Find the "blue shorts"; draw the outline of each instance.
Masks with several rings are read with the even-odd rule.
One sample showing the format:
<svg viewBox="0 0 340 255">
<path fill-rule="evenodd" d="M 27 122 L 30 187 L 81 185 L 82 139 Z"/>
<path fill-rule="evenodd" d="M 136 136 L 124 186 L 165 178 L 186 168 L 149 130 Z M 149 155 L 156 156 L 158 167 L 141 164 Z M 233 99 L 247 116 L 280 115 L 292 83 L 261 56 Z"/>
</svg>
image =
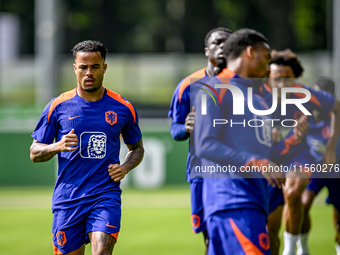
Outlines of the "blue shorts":
<svg viewBox="0 0 340 255">
<path fill-rule="evenodd" d="M 270 245 L 266 225 L 267 218 L 265 213 L 256 210 L 244 209 L 237 210 L 228 210 L 217 212 L 207 218 L 207 227 L 209 239 L 208 255 L 235 255 L 258 254 L 270 255 Z"/>
<path fill-rule="evenodd" d="M 202 191 L 203 185 L 203 180 L 201 179 L 192 179 L 190 182 L 190 188 L 191 194 L 190 192 L 191 198 L 191 219 L 193 231 L 194 233 L 198 233 L 202 232 L 206 230 L 206 225 L 204 220 L 203 207 L 203 195 Z"/>
<path fill-rule="evenodd" d="M 269 184 L 268 183 L 269 187 L 269 191 L 270 189 L 269 196 L 269 214 L 273 212 L 278 207 L 282 205 L 284 205 L 284 198 L 282 189 L 278 188 L 277 186 L 273 187 Z"/>
<path fill-rule="evenodd" d="M 54 211 L 52 228 L 53 238 L 52 238 L 55 254 L 61 254 L 68 253 L 79 248 L 84 244 L 89 243 L 88 233 L 94 231 L 100 231 L 112 235 L 117 241 L 118 234 L 120 230 L 121 210 L 121 203 L 120 196 L 118 193 L 117 196 L 113 195 L 113 197 L 109 199 L 108 198 L 100 199 L 95 203 L 79 205 L 79 206 L 68 209 L 58 209 Z"/>
<path fill-rule="evenodd" d="M 326 199 L 326 203 L 333 204 L 335 208 L 339 213 L 340 211 L 340 195 L 339 197 L 340 189 L 340 179 L 336 179 L 326 178 L 324 179 L 315 178 L 311 179 L 306 189 L 313 191 L 316 195 L 320 192 L 322 188 L 327 187 L 329 194 L 328 198 Z"/>
</svg>

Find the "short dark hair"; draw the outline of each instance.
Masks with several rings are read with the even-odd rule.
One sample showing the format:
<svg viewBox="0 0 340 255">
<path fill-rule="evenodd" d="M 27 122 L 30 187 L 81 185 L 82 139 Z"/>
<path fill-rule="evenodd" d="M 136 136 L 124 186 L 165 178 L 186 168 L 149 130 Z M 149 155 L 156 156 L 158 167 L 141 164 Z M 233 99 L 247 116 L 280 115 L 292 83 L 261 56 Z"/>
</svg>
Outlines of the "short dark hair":
<svg viewBox="0 0 340 255">
<path fill-rule="evenodd" d="M 283 51 L 280 51 L 272 50 L 271 55 L 271 60 L 270 64 L 275 64 L 279 65 L 290 66 L 295 76 L 295 78 L 298 78 L 303 73 L 304 69 L 297 55 L 290 50 L 291 49 L 287 49 Z"/>
<path fill-rule="evenodd" d="M 326 77 L 320 77 L 316 80 L 315 85 L 318 85 L 320 88 L 321 89 L 329 92 L 333 94 L 334 96 L 335 90 L 335 81 L 334 83 L 333 79 Z"/>
<path fill-rule="evenodd" d="M 213 33 L 216 32 L 220 32 L 218 31 L 224 32 L 228 34 L 232 34 L 232 31 L 226 28 L 222 27 L 218 27 L 216 28 L 215 28 L 209 31 L 206 35 L 205 40 L 204 42 L 206 47 L 207 47 L 208 41 Z"/>
<path fill-rule="evenodd" d="M 260 33 L 254 30 L 246 28 L 235 31 L 230 37 L 229 37 L 224 46 L 224 53 L 226 56 L 227 60 L 230 59 L 237 58 L 248 46 L 252 46 L 255 47 L 259 44 L 261 43 L 265 43 L 269 44 L 268 40 Z"/>
<path fill-rule="evenodd" d="M 105 60 L 106 59 L 106 55 L 108 51 L 107 49 L 101 42 L 97 41 L 90 40 L 86 40 L 86 41 L 79 42 L 79 43 L 75 45 L 71 51 L 73 54 L 74 58 L 76 58 L 77 53 L 80 52 L 99 52 L 101 53 L 101 57 Z"/>
</svg>

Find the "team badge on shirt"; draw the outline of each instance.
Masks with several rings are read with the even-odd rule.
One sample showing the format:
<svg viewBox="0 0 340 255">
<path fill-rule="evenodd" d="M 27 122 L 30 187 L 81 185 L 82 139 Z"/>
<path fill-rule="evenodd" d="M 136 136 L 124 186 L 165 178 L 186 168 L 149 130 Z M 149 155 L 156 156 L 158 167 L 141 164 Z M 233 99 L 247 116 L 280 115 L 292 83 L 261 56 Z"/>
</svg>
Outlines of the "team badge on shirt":
<svg viewBox="0 0 340 255">
<path fill-rule="evenodd" d="M 113 125 L 117 123 L 117 114 L 113 111 L 109 111 L 105 112 L 105 118 L 106 122 L 110 124 L 111 125 Z"/>
<path fill-rule="evenodd" d="M 106 153 L 106 148 L 107 138 L 105 133 L 101 132 L 83 132 L 80 136 L 80 153 L 81 157 L 86 158 L 101 159 L 105 157 Z"/>
</svg>

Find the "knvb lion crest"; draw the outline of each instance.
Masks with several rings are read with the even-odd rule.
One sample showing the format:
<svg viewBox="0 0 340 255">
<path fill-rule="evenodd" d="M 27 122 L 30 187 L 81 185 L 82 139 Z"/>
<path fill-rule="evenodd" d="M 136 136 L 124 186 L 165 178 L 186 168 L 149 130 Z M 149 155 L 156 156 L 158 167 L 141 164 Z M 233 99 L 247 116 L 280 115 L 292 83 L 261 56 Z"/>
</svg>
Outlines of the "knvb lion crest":
<svg viewBox="0 0 340 255">
<path fill-rule="evenodd" d="M 267 234 L 265 233 L 260 233 L 259 236 L 259 244 L 262 249 L 266 251 L 269 250 L 270 246 L 269 238 Z"/>
<path fill-rule="evenodd" d="M 113 111 L 109 111 L 105 112 L 105 118 L 106 122 L 110 124 L 111 125 L 113 125 L 117 123 L 117 114 Z"/>
<path fill-rule="evenodd" d="M 106 137 L 107 136 L 98 134 L 96 135 L 92 135 L 89 140 L 88 145 L 88 156 L 91 158 L 98 158 L 100 159 L 105 157 L 106 151 Z"/>
<path fill-rule="evenodd" d="M 105 133 L 101 132 L 83 132 L 80 136 L 80 156 L 84 158 L 99 159 L 103 159 L 106 155 L 106 151 L 107 137 Z"/>
<path fill-rule="evenodd" d="M 64 245 L 67 241 L 66 236 L 64 231 L 58 231 L 56 234 L 57 241 L 60 246 L 64 246 Z"/>
<path fill-rule="evenodd" d="M 194 214 L 192 215 L 191 216 L 192 225 L 194 228 L 198 228 L 200 225 L 200 217 L 198 215 Z"/>
</svg>

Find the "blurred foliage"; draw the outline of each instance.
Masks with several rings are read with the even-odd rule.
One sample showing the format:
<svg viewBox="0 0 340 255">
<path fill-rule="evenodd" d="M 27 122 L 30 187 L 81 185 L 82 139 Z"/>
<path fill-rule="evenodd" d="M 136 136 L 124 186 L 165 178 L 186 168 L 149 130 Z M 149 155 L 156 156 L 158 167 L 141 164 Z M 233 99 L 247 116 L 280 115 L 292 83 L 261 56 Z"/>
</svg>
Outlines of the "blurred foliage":
<svg viewBox="0 0 340 255">
<path fill-rule="evenodd" d="M 24 54 L 29 53 L 33 53 L 34 45 L 34 0 L 0 0 L 0 12 L 9 12 L 18 15 L 20 18 L 21 23 L 20 26 L 20 52 Z"/>
<path fill-rule="evenodd" d="M 289 47 L 295 51 L 306 51 L 331 48 L 331 25 L 329 21 L 332 14 L 332 0 L 241 0 L 235 1 L 229 0 L 112 0 L 59 0 L 57 4 L 63 4 L 62 19 L 64 32 L 62 49 L 66 54 L 79 41 L 87 39 L 101 40 L 111 52 L 127 53 L 144 52 L 202 52 L 204 47 L 204 36 L 211 29 L 218 26 L 223 26 L 235 30 L 245 27 L 256 29 L 264 34 L 270 40 L 272 48 L 281 50 Z M 0 0 L 0 12 L 9 12 L 17 14 L 21 20 L 21 54 L 34 53 L 34 0 Z"/>
</svg>

